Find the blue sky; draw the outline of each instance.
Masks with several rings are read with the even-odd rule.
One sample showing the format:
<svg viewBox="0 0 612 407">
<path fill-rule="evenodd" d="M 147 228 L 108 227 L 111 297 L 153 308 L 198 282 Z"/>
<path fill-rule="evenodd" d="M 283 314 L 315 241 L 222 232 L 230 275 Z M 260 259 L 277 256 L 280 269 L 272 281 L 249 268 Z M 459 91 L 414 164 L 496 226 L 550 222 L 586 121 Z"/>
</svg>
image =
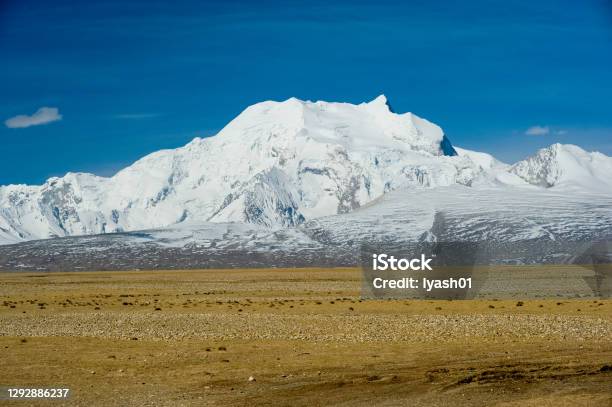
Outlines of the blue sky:
<svg viewBox="0 0 612 407">
<path fill-rule="evenodd" d="M 413 1 L 401 2 L 367 1 L 162 2 L 125 0 L 91 1 L 57 1 L 3 0 L 0 7 L 0 183 L 42 183 L 46 178 L 77 170 L 108 176 L 151 151 L 181 146 L 194 137 L 212 135 L 249 105 L 267 99 L 282 100 L 294 96 L 301 99 L 358 102 L 370 100 L 384 92 L 397 112 L 412 111 L 442 126 L 454 145 L 491 153 L 508 162 L 516 161 L 542 147 L 557 142 L 571 143 L 612 155 L 612 12 L 610 1 L 489 1 L 447 2 Z M 23 127 L 23 119 L 5 124 L 5 120 L 21 115 L 32 115 L 41 107 L 58 108 L 57 112 L 43 111 L 37 118 L 50 123 Z"/>
</svg>

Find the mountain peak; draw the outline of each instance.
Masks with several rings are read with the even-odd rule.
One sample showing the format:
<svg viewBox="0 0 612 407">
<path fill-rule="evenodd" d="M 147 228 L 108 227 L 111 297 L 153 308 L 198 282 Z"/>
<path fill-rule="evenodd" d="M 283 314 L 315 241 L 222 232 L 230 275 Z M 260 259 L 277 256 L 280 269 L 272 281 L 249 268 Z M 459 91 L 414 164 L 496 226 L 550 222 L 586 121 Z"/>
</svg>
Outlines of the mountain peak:
<svg viewBox="0 0 612 407">
<path fill-rule="evenodd" d="M 575 145 L 556 143 L 539 150 L 536 154 L 516 163 L 510 168 L 510 172 L 514 173 L 529 183 L 547 188 L 559 186 L 572 186 L 591 187 L 596 190 L 604 186 L 612 188 L 612 181 L 609 176 L 612 172 L 612 158 L 596 152 L 590 153 Z"/>
<path fill-rule="evenodd" d="M 385 105 L 389 102 L 386 96 L 387 95 L 381 94 L 375 98 L 371 101 L 370 100 L 369 104 L 381 104 Z"/>
<path fill-rule="evenodd" d="M 320 101 L 303 101 L 293 98 L 281 102 L 269 101 L 259 103 L 247 108 L 214 137 L 212 143 L 222 140 L 237 144 L 245 143 L 247 139 L 265 155 L 270 149 L 293 148 L 303 149 L 305 143 L 316 149 L 329 148 L 324 146 L 336 145 L 348 154 L 355 153 L 371 153 L 380 149 L 404 150 L 437 156 L 442 155 L 451 155 L 452 147 L 438 126 L 411 113 L 397 114 L 392 111 L 385 96 L 381 95 L 369 103 L 356 104 Z"/>
<path fill-rule="evenodd" d="M 387 110 L 392 113 L 396 113 L 392 107 L 388 99 L 385 94 L 381 94 L 367 104 L 373 106 L 378 106 L 383 107 Z"/>
</svg>

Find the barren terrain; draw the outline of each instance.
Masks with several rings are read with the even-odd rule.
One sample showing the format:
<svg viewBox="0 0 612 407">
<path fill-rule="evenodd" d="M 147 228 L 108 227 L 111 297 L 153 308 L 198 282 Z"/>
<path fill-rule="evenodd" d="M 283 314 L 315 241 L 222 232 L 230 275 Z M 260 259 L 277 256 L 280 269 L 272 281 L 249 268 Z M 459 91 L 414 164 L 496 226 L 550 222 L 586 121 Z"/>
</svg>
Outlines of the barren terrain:
<svg viewBox="0 0 612 407">
<path fill-rule="evenodd" d="M 552 299 L 443 301 L 411 300 L 360 300 L 360 272 L 352 269 L 229 270 L 63 273 L 4 273 L 0 275 L 0 386 L 71 388 L 69 400 L 37 401 L 38 405 L 231 405 L 351 405 L 456 405 L 611 406 L 612 397 L 612 301 L 596 299 Z M 31 400 L 3 401 L 7 405 L 31 405 Z"/>
</svg>

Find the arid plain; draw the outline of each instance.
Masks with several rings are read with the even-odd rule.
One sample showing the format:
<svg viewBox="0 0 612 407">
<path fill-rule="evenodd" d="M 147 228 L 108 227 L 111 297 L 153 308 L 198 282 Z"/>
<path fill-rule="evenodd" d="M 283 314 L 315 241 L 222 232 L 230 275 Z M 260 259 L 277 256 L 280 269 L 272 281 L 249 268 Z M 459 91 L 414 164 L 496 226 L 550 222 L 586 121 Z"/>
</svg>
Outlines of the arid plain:
<svg viewBox="0 0 612 407">
<path fill-rule="evenodd" d="M 223 405 L 301 405 L 524 406 L 612 406 L 612 301 L 593 298 L 436 301 L 424 300 L 360 300 L 360 271 L 355 269 L 260 269 L 254 270 L 220 270 L 51 273 L 1 273 L 0 278 L 0 386 L 29 387 L 62 387 L 72 389 L 68 400 L 1 400 L 4 405 L 79 405 L 86 406 L 131 405 L 170 406 Z"/>
</svg>

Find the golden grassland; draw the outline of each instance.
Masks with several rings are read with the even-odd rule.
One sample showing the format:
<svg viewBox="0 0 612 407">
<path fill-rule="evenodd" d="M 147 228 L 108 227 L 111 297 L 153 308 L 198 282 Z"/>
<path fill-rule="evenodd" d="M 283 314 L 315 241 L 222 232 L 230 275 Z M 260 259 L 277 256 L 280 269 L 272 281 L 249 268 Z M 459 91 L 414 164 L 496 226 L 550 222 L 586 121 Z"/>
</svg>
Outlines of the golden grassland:
<svg viewBox="0 0 612 407">
<path fill-rule="evenodd" d="M 596 299 L 553 299 L 436 301 L 424 300 L 363 300 L 359 298 L 360 272 L 354 269 L 257 269 L 249 270 L 206 270 L 58 273 L 0 273 L 0 386 L 65 387 L 72 389 L 69 400 L 38 400 L 36 405 L 194 405 L 305 405 L 507 406 L 611 406 L 612 395 L 612 301 Z M 7 405 L 33 405 L 30 401 L 0 401 Z"/>
</svg>

